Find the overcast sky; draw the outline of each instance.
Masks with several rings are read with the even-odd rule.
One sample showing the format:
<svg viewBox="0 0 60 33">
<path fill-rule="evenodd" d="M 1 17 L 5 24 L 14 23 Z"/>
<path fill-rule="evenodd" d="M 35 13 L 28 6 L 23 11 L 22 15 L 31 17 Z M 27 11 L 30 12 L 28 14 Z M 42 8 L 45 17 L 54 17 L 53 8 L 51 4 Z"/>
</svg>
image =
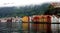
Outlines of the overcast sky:
<svg viewBox="0 0 60 33">
<path fill-rule="evenodd" d="M 37 4 L 41 4 L 45 2 L 59 2 L 60 0 L 0 0 L 0 7 L 12 6 L 21 6 L 30 5 L 34 4 L 33 5 Z"/>
</svg>

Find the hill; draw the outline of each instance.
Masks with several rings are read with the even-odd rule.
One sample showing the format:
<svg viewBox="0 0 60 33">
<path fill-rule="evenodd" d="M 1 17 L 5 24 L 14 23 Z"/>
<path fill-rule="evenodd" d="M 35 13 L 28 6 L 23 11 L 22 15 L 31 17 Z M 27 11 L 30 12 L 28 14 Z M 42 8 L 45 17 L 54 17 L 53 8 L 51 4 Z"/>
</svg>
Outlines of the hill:
<svg viewBox="0 0 60 33">
<path fill-rule="evenodd" d="M 25 16 L 37 15 L 45 14 L 43 13 L 46 12 L 50 4 L 49 3 L 45 3 L 41 5 L 33 5 L 35 6 L 32 5 L 28 6 L 16 7 L 1 7 L 0 10 L 0 17 L 8 17 L 15 16 L 13 17 L 17 16 L 21 16 L 20 17 L 27 15 Z"/>
</svg>

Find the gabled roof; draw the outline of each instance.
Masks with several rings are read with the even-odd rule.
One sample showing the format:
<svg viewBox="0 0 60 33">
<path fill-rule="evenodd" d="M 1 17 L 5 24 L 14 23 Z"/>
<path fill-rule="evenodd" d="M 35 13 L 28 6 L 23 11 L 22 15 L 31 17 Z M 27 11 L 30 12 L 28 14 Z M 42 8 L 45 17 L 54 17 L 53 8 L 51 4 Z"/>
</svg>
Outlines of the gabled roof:
<svg viewBox="0 0 60 33">
<path fill-rule="evenodd" d="M 55 8 L 56 8 L 60 7 L 60 2 L 52 2 L 51 5 Z"/>
</svg>

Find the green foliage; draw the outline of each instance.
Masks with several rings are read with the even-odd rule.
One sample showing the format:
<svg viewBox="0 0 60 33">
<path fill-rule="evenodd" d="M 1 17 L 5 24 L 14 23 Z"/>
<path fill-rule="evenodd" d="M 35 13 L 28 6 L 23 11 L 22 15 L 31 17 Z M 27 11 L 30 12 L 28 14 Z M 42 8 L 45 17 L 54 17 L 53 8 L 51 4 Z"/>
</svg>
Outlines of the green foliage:
<svg viewBox="0 0 60 33">
<path fill-rule="evenodd" d="M 25 16 L 38 15 L 44 14 L 44 11 L 45 13 L 48 8 L 50 4 L 49 3 L 45 3 L 41 5 L 37 5 L 31 6 L 33 5 L 28 6 L 24 6 L 23 8 L 23 6 L 18 8 L 16 7 L 6 7 L 0 8 L 0 17 L 8 17 L 15 16 L 13 17 L 17 16 L 21 16 L 19 17 Z"/>
</svg>

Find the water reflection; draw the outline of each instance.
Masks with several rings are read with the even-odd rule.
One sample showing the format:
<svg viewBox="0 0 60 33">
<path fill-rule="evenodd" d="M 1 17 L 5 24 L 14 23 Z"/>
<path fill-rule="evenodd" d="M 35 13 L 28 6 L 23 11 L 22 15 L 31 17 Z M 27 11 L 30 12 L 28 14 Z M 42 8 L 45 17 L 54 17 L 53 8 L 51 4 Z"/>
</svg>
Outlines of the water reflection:
<svg viewBox="0 0 60 33">
<path fill-rule="evenodd" d="M 19 22 L 12 22 L 12 23 L 10 22 L 7 26 L 7 22 L 0 22 L 0 33 L 47 33 L 46 30 L 47 30 L 46 26 L 43 26 L 48 24 L 38 24 L 41 26 L 37 27 L 37 28 L 35 27 L 32 26 L 33 23 L 29 23 L 30 24 L 30 28 L 29 29 L 28 23 L 21 23 L 23 22 L 21 21 Z M 60 28 L 58 29 L 54 28 L 52 31 L 51 29 L 52 33 L 60 33 Z M 38 28 L 39 28 L 39 31 L 32 29 L 35 28 L 37 29 Z M 8 26 L 10 23 L 13 25 Z M 55 23 L 53 27 L 57 27 L 55 25 Z M 60 25 L 59 24 L 59 26 L 60 26 Z M 43 27 L 43 28 L 42 29 L 42 27 Z"/>
</svg>

